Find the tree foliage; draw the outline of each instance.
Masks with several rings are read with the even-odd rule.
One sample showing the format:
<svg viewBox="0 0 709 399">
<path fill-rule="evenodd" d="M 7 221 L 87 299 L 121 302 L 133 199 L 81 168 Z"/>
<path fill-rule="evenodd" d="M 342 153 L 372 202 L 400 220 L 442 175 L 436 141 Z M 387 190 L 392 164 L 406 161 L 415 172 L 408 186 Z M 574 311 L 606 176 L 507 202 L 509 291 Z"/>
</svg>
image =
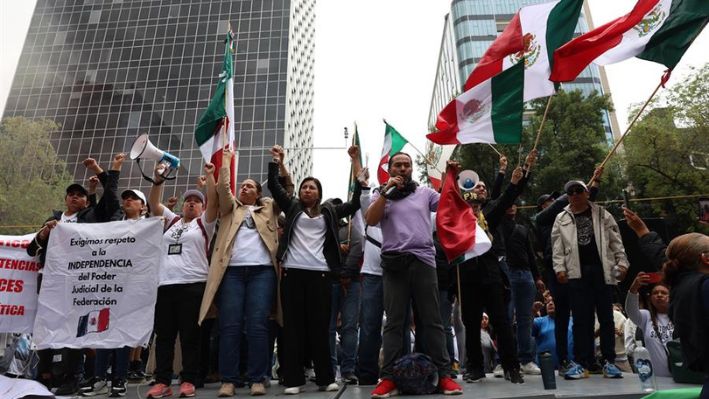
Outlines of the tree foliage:
<svg viewBox="0 0 709 399">
<path fill-rule="evenodd" d="M 4 118 L 0 124 L 0 157 L 3 161 L 0 166 L 0 234 L 23 234 L 33 231 L 33 227 L 6 227 L 10 226 L 33 226 L 40 225 L 49 216 L 52 209 L 63 208 L 64 189 L 73 181 L 72 177 L 66 170 L 65 163 L 59 159 L 49 137 L 50 133 L 58 128 L 57 124 L 48 120 L 31 120 L 21 117 Z"/>
<path fill-rule="evenodd" d="M 668 92 L 666 96 L 651 105 L 651 110 L 646 112 L 631 130 L 624 143 L 625 149 L 626 172 L 633 184 L 639 197 L 691 196 L 709 193 L 709 119 L 709 63 L 703 67 L 695 70 L 680 84 L 675 84 Z M 654 215 L 667 216 L 674 222 L 674 233 L 679 233 L 700 228 L 697 222 L 698 211 L 697 198 L 686 200 L 677 200 L 655 201 L 641 208 L 646 212 L 646 216 Z"/>
</svg>

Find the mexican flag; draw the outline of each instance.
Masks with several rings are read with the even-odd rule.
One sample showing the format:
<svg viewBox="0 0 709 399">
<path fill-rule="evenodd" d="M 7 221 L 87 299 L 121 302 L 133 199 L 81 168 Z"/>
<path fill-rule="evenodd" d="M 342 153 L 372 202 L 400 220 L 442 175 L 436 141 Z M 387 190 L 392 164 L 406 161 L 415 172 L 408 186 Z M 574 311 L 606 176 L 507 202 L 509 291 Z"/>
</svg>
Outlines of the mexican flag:
<svg viewBox="0 0 709 399">
<path fill-rule="evenodd" d="M 436 126 L 439 130 L 427 135 L 428 139 L 437 144 L 500 143 L 505 144 L 515 144 L 520 142 L 522 130 L 523 98 L 523 89 L 525 85 L 525 63 L 522 59 L 520 62 L 497 75 L 476 85 L 452 101 L 439 113 Z"/>
<path fill-rule="evenodd" d="M 354 186 L 357 182 L 357 177 L 354 172 L 354 165 L 351 165 L 349 182 L 348 185 L 348 201 L 351 200 L 354 192 Z M 361 147 L 356 122 L 355 127 L 354 135 L 352 136 L 352 140 L 351 145 L 356 146 L 360 148 L 360 152 L 359 157 L 360 164 L 362 164 Z"/>
<path fill-rule="evenodd" d="M 492 43 L 466 81 L 464 88 L 468 90 L 520 62 L 525 61 L 524 102 L 554 94 L 555 90 L 554 83 L 549 80 L 554 50 L 571 39 L 578 21 L 583 0 L 560 0 L 523 7 L 515 15 L 500 36 Z"/>
<path fill-rule="evenodd" d="M 226 45 L 224 54 L 223 69 L 219 76 L 219 81 L 208 106 L 200 118 L 195 131 L 195 139 L 206 162 L 210 162 L 215 165 L 215 177 L 217 179 L 222 160 L 222 150 L 226 144 L 234 148 L 235 139 L 234 122 L 233 63 L 233 55 L 235 51 L 232 32 L 228 31 L 225 41 Z M 235 193 L 235 156 L 230 166 L 231 174 L 231 191 Z"/>
<path fill-rule="evenodd" d="M 687 49 L 704 28 L 709 20 L 709 0 L 638 0 L 631 12 L 576 38 L 558 49 L 554 54 L 554 64 L 551 77 L 552 81 L 563 82 L 572 80 L 591 62 L 601 65 L 611 64 L 635 57 L 663 64 L 671 70 L 675 67 Z"/>
<path fill-rule="evenodd" d="M 380 184 L 384 184 L 389 180 L 388 165 L 389 160 L 392 155 L 402 150 L 402 149 L 408 142 L 400 133 L 385 121 L 385 135 L 381 158 L 377 171 L 377 178 Z"/>
<path fill-rule="evenodd" d="M 478 225 L 476 217 L 471 207 L 461 196 L 457 181 L 457 173 L 452 167 L 448 167 L 439 202 L 436 218 L 435 226 L 438 238 L 449 262 L 454 263 L 459 263 L 487 252 L 491 247 L 491 243 L 485 231 Z M 476 226 L 475 230 L 470 226 Z"/>
</svg>

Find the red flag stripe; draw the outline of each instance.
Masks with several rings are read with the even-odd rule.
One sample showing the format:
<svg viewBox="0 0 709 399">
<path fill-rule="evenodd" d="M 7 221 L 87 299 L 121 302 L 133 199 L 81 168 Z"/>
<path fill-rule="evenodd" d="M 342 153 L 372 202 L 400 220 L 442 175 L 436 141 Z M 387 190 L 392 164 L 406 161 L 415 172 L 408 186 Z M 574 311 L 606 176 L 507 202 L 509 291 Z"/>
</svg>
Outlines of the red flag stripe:
<svg viewBox="0 0 709 399">
<path fill-rule="evenodd" d="M 436 225 L 438 238 L 449 261 L 452 261 L 461 256 L 471 249 L 472 249 L 475 243 L 475 228 L 477 221 L 472 209 L 463 199 L 460 194 L 457 182 L 457 174 L 454 168 L 449 166 L 443 184 L 436 217 Z"/>
</svg>

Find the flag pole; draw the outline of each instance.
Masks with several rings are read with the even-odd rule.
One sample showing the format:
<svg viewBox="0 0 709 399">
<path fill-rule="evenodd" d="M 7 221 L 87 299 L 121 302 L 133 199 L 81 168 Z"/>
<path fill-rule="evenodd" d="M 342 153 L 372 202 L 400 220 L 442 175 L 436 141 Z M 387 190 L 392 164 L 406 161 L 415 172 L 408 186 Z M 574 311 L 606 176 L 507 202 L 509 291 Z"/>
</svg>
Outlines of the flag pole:
<svg viewBox="0 0 709 399">
<path fill-rule="evenodd" d="M 488 143 L 487 143 L 489 147 L 493 149 L 494 151 L 499 157 L 503 157 L 503 154 L 495 148 L 492 144 Z"/>
<path fill-rule="evenodd" d="M 603 168 L 608 161 L 611 157 L 616 151 L 619 146 L 623 141 L 627 135 L 647 106 L 662 86 L 663 88 L 665 84 L 669 79 L 671 70 L 666 70 L 661 79 L 660 82 L 641 108 L 637 113 L 623 133 L 609 152 L 599 166 L 599 168 Z M 589 185 L 595 181 L 594 177 L 592 177 L 588 184 Z"/>
<path fill-rule="evenodd" d="M 550 95 L 548 99 L 542 120 L 539 127 L 538 132 L 536 136 L 534 144 L 533 149 L 536 149 L 539 143 L 541 135 L 542 130 L 545 123 L 550 106 L 552 99 L 553 95 Z"/>
</svg>

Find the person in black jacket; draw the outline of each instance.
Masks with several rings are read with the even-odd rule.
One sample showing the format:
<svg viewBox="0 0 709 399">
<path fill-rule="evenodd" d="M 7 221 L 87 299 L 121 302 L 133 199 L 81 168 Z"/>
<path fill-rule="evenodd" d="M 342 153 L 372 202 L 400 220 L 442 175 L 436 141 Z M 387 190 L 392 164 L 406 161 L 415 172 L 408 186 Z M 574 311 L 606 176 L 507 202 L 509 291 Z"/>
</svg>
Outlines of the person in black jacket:
<svg viewBox="0 0 709 399">
<path fill-rule="evenodd" d="M 568 285 L 558 283 L 553 269 L 552 258 L 552 247 L 551 232 L 556 217 L 569 203 L 567 195 L 558 196 L 551 194 L 541 196 L 537 202 L 540 211 L 533 217 L 537 235 L 537 240 L 543 252 L 544 279 L 552 294 L 555 305 L 555 333 L 557 357 L 560 365 L 559 371 L 562 376 L 570 366 L 568 351 L 568 338 L 567 333 L 570 315 L 570 301 Z M 604 169 L 598 167 L 593 173 L 593 182 L 589 188 L 589 200 L 594 201 L 599 192 L 600 178 Z"/>
<path fill-rule="evenodd" d="M 506 378 L 513 383 L 523 383 L 516 346 L 506 308 L 505 295 L 506 278 L 502 272 L 497 254 L 493 249 L 460 265 L 461 297 L 462 320 L 466 328 L 466 372 L 463 377 L 466 382 L 475 382 L 485 377 L 483 370 L 483 357 L 480 342 L 480 323 L 484 307 L 497 336 L 499 353 Z M 490 235 L 495 231 L 505 215 L 505 211 L 514 203 L 526 184 L 528 171 L 536 160 L 536 150 L 533 150 L 526 159 L 524 168 L 518 166 L 513 172 L 510 184 L 498 199 L 488 202 L 486 186 L 481 180 L 473 189 L 474 197 L 471 204 L 479 225 Z"/>
<path fill-rule="evenodd" d="M 331 306 L 332 279 L 339 280 L 345 290 L 349 285 L 352 278 L 358 275 L 358 270 L 344 268 L 338 237 L 338 220 L 354 214 L 360 207 L 359 201 L 361 186 L 356 183 L 352 200 L 335 206 L 330 202 L 322 203 L 322 187 L 319 180 L 313 177 L 307 177 L 302 181 L 298 190 L 298 198 L 291 198 L 278 179 L 279 164 L 283 150 L 278 145 L 270 149 L 274 160 L 268 164 L 268 187 L 275 201 L 286 216 L 284 231 L 276 256 L 282 263 L 281 296 L 283 311 L 284 363 L 282 367 L 286 394 L 300 394 L 300 386 L 305 384 L 303 368 L 307 348 L 312 358 L 316 375 L 316 384 L 323 390 L 331 391 L 338 390 L 331 362 L 328 336 Z M 357 147 L 353 146 L 347 151 L 352 159 L 356 159 Z"/>
<path fill-rule="evenodd" d="M 546 289 L 538 271 L 530 238 L 530 234 L 527 227 L 516 222 L 517 206 L 513 205 L 506 210 L 506 214 L 499 226 L 498 230 L 501 234 L 504 241 L 506 257 L 506 263 L 508 267 L 508 277 L 510 281 L 511 297 L 509 311 L 511 319 L 516 320 L 516 335 L 520 362 L 522 363 L 521 370 L 524 374 L 539 375 L 541 371 L 534 361 L 535 355 L 532 343 L 532 325 L 533 321 L 532 308 L 537 290 L 541 293 Z"/>
<path fill-rule="evenodd" d="M 66 190 L 65 203 L 66 209 L 62 211 L 54 211 L 37 233 L 27 248 L 27 253 L 31 256 L 38 256 L 42 268 L 45 263 L 49 238 L 52 229 L 56 227 L 58 223 L 93 223 L 108 222 L 119 209 L 120 205 L 116 192 L 121 167 L 126 155 L 121 153 L 114 157 L 111 170 L 105 172 L 93 158 L 88 158 L 82 162 L 86 168 L 95 173 L 104 189 L 103 195 L 95 206 L 89 206 L 88 192 L 82 185 L 74 183 L 68 186 Z M 62 365 L 64 376 L 52 376 L 53 349 L 38 350 L 39 361 L 37 373 L 37 380 L 50 388 L 54 379 L 60 386 L 55 395 L 71 395 L 78 392 L 80 376 L 78 372 L 78 366 L 81 359 L 81 350 L 77 349 L 66 350 Z M 41 289 L 42 274 L 39 274 L 39 289 Z"/>
<path fill-rule="evenodd" d="M 669 316 L 675 327 L 674 331 L 680 339 L 683 358 L 688 367 L 692 370 L 704 373 L 706 377 L 700 397 L 702 399 L 709 399 L 709 341 L 707 337 L 709 333 L 709 237 L 699 233 L 689 233 L 675 238 L 668 245 L 666 251 L 667 260 L 663 268 L 666 283 L 670 286 L 670 305 Z"/>
</svg>

